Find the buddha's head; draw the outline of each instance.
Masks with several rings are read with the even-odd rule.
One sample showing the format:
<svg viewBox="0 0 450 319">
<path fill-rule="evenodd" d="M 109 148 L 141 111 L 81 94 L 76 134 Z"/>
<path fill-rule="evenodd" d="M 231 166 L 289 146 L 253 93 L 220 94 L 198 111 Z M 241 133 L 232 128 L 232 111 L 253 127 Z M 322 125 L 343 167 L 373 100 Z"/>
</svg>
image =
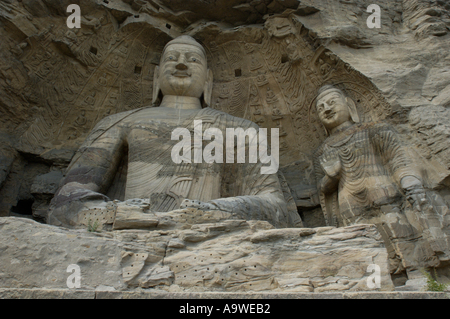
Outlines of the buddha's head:
<svg viewBox="0 0 450 319">
<path fill-rule="evenodd" d="M 316 108 L 319 118 L 329 134 L 336 128 L 345 123 L 359 123 L 359 117 L 354 102 L 349 98 L 339 89 L 331 85 L 325 85 L 319 90 L 316 102 Z"/>
<path fill-rule="evenodd" d="M 207 59 L 205 50 L 196 40 L 189 36 L 184 35 L 176 38 L 168 43 L 165 47 L 162 54 L 159 67 L 155 69 L 154 81 L 153 104 L 159 99 L 166 95 L 183 96 L 198 98 L 202 100 L 203 105 L 210 105 L 213 81 L 212 73 L 207 67 Z"/>
</svg>

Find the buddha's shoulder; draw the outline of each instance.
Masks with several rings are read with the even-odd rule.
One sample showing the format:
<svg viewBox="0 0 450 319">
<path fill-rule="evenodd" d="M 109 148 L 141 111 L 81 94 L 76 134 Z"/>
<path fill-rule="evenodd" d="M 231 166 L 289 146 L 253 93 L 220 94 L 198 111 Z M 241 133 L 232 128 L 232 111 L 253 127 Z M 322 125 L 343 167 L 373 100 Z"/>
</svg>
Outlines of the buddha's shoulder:
<svg viewBox="0 0 450 319">
<path fill-rule="evenodd" d="M 366 132 L 373 133 L 385 131 L 395 131 L 395 130 L 391 124 L 381 121 L 372 121 L 374 122 L 359 123 L 355 124 L 349 128 L 345 130 L 342 134 L 347 135 L 360 132 Z"/>
<path fill-rule="evenodd" d="M 98 123 L 96 127 L 98 129 L 103 129 L 114 126 L 127 126 L 132 123 L 136 123 L 142 121 L 142 119 L 163 120 L 169 120 L 176 117 L 178 120 L 180 113 L 178 110 L 155 107 L 148 107 L 119 113 L 107 116 Z M 186 111 L 180 116 L 183 116 L 195 119 L 197 117 L 200 119 L 206 116 L 219 117 L 226 120 L 226 125 L 229 127 L 239 127 L 246 128 L 253 127 L 257 129 L 260 127 L 257 124 L 249 120 L 231 115 L 222 111 L 208 108 L 198 111 Z"/>
<path fill-rule="evenodd" d="M 121 124 L 125 124 L 137 116 L 142 116 L 142 114 L 148 112 L 147 109 L 148 110 L 152 108 L 141 108 L 133 110 L 132 110 L 109 115 L 104 118 L 96 124 L 96 129 L 103 129 L 109 127 L 116 126 Z"/>
<path fill-rule="evenodd" d="M 389 123 L 388 123 L 381 121 L 379 122 L 374 122 L 369 124 L 368 128 L 372 134 L 374 134 L 384 132 L 391 132 L 395 134 L 397 133 L 396 129 Z"/>
</svg>

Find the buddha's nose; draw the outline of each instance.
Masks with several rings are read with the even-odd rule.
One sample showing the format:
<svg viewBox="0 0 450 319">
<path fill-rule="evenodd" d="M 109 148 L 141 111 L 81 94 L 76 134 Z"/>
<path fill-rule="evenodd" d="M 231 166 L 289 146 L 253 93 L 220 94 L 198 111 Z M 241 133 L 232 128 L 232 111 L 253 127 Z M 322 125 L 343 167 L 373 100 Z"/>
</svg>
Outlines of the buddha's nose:
<svg viewBox="0 0 450 319">
<path fill-rule="evenodd" d="M 176 69 L 179 70 L 187 70 L 188 68 L 186 64 L 182 63 L 178 63 L 176 66 Z"/>
</svg>

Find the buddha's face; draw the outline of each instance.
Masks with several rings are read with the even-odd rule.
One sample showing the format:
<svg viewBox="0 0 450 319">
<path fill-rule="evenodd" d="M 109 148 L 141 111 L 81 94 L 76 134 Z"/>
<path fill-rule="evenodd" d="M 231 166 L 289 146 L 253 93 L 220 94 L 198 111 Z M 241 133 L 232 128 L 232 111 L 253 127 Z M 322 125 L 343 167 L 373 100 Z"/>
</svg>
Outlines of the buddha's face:
<svg viewBox="0 0 450 319">
<path fill-rule="evenodd" d="M 163 95 L 167 95 L 186 96 L 200 98 L 204 91 L 205 83 L 207 79 L 207 61 L 201 49 L 194 45 L 174 43 L 168 46 L 164 52 L 161 61 L 159 69 L 159 86 Z"/>
<path fill-rule="evenodd" d="M 321 98 L 317 102 L 316 106 L 319 118 L 325 127 L 330 131 L 335 128 L 346 122 L 351 121 L 351 116 L 349 108 L 345 97 L 341 94 L 335 91 L 330 91 L 330 93 L 326 94 Z"/>
</svg>

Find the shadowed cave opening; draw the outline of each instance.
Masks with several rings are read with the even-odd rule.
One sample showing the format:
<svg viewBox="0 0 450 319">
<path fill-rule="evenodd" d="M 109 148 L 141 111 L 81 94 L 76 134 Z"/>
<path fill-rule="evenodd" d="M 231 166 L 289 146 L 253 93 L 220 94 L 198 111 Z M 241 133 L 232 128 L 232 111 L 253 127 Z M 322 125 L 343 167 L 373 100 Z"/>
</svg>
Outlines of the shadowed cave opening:
<svg viewBox="0 0 450 319">
<path fill-rule="evenodd" d="M 15 206 L 11 208 L 11 212 L 21 215 L 28 216 L 32 216 L 33 211 L 32 208 L 34 201 L 33 199 L 25 199 L 23 200 L 19 200 L 16 206 Z"/>
</svg>

